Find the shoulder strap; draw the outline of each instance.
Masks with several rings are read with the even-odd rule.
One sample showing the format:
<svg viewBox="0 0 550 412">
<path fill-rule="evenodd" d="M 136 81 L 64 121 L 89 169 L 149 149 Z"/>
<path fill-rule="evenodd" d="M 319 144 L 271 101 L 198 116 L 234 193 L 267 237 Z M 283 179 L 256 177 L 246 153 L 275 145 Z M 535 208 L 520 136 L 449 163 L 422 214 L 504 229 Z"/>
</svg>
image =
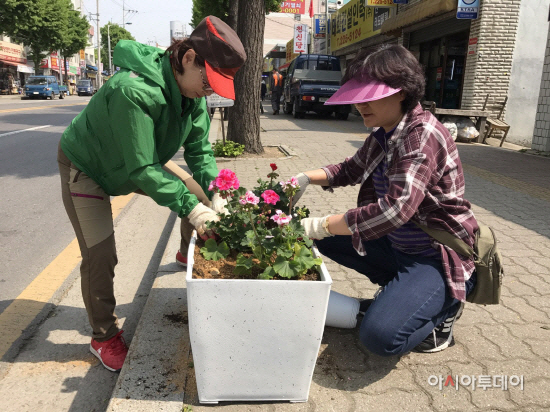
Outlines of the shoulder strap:
<svg viewBox="0 0 550 412">
<path fill-rule="evenodd" d="M 458 253 L 464 256 L 470 257 L 474 256 L 474 250 L 463 241 L 447 232 L 446 231 L 429 228 L 421 225 L 415 222 L 414 223 L 420 228 L 429 235 L 441 243 L 449 247 Z"/>
</svg>

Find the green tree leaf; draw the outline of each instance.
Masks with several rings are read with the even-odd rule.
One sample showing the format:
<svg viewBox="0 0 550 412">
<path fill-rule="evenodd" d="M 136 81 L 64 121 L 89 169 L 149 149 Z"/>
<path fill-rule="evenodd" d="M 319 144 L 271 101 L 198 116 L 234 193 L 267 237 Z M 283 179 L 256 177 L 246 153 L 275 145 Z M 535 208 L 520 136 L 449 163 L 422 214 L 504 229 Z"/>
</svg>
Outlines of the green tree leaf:
<svg viewBox="0 0 550 412">
<path fill-rule="evenodd" d="M 229 255 L 229 248 L 225 240 L 218 245 L 214 239 L 208 239 L 205 243 L 205 247 L 201 248 L 200 251 L 203 256 L 206 260 L 212 260 L 216 261 L 225 258 Z"/>
</svg>

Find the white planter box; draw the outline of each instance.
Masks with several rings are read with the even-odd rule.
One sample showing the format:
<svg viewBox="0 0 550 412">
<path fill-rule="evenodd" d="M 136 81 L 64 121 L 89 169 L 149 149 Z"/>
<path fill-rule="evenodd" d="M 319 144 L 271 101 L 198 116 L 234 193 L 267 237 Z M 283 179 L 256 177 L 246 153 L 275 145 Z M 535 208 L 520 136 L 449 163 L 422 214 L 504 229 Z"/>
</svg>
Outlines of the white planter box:
<svg viewBox="0 0 550 412">
<path fill-rule="evenodd" d="M 307 402 L 312 377 L 323 333 L 328 302 L 332 280 L 323 263 L 321 267 L 321 281 L 197 279 L 192 279 L 193 255 L 196 240 L 194 236 L 189 248 L 186 278 L 190 337 L 200 403 L 216 403 L 220 401 L 264 401 L 287 400 L 293 402 Z M 318 251 L 313 249 L 317 257 Z"/>
</svg>

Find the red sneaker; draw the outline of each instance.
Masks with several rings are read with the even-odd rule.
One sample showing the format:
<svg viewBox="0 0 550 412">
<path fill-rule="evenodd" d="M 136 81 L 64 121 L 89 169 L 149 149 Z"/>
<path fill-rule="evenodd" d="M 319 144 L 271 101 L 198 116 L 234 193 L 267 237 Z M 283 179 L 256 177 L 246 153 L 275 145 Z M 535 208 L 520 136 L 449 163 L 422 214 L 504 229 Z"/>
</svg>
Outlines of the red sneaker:
<svg viewBox="0 0 550 412">
<path fill-rule="evenodd" d="M 121 370 L 128 352 L 128 348 L 123 337 L 121 336 L 124 330 L 120 330 L 113 338 L 103 342 L 99 342 L 93 339 L 91 341 L 90 350 L 102 363 L 105 368 L 111 371 L 117 372 Z"/>
<path fill-rule="evenodd" d="M 183 256 L 183 254 L 178 250 L 176 257 L 176 262 L 180 265 L 186 268 L 187 266 L 187 258 Z"/>
</svg>

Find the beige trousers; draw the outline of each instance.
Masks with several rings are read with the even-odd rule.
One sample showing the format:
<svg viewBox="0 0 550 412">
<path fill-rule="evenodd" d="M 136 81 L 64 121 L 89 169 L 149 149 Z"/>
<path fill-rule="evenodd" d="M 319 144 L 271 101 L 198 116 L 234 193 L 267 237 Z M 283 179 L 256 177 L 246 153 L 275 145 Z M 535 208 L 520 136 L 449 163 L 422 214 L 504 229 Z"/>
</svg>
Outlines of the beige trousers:
<svg viewBox="0 0 550 412">
<path fill-rule="evenodd" d="M 89 321 L 93 331 L 92 337 L 99 341 L 105 341 L 114 336 L 119 330 L 117 318 L 114 312 L 116 304 L 113 287 L 115 274 L 114 269 L 118 261 L 116 252 L 110 196 L 106 194 L 100 186 L 84 173 L 75 167 L 59 147 L 58 152 L 58 163 L 61 181 L 62 200 L 76 235 L 82 256 L 81 273 L 81 284 L 82 294 Z M 201 187 L 195 182 L 191 176 L 170 160 L 164 167 L 167 172 L 181 179 L 190 191 L 205 205 L 210 206 L 210 202 Z M 182 252 L 185 256 L 193 228 L 186 217 L 181 219 L 181 224 L 180 228 L 182 237 L 180 247 Z"/>
</svg>

